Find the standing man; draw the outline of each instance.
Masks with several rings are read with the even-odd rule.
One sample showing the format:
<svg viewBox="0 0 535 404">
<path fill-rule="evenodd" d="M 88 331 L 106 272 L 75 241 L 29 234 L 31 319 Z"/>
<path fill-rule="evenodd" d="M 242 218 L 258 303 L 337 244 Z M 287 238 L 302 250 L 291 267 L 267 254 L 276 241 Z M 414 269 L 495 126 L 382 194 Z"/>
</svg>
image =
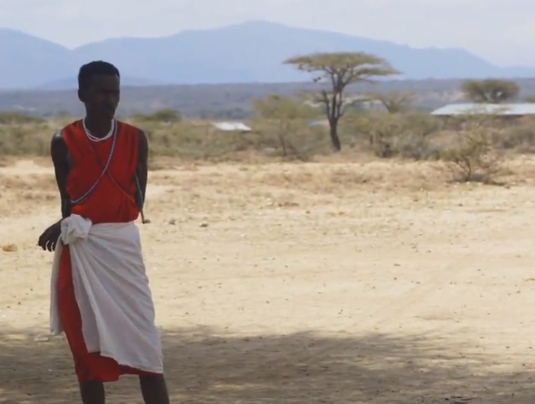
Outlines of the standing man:
<svg viewBox="0 0 535 404">
<path fill-rule="evenodd" d="M 139 232 L 134 222 L 142 211 L 147 182 L 148 141 L 144 132 L 126 123 L 113 119 L 120 99 L 120 73 L 114 65 L 101 61 L 94 61 L 81 67 L 78 76 L 78 98 L 85 105 L 86 115 L 84 119 L 71 123 L 52 137 L 51 154 L 61 201 L 62 219 L 47 228 L 39 238 L 38 245 L 45 250 L 55 251 L 52 281 L 51 312 L 51 329 L 56 335 L 64 331 L 72 353 L 83 404 L 105 404 L 104 382 L 117 381 L 122 374 L 138 375 L 145 404 L 170 404 L 163 372 L 163 363 L 160 337 L 154 321 L 154 307 L 143 260 Z"/>
</svg>

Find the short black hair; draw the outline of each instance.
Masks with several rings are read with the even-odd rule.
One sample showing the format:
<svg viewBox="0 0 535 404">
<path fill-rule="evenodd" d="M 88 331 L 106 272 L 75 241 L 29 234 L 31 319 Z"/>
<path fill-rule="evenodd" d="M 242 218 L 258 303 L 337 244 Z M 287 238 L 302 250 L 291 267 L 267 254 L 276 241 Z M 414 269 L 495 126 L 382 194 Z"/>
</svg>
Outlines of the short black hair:
<svg viewBox="0 0 535 404">
<path fill-rule="evenodd" d="M 85 64 L 80 68 L 78 76 L 78 85 L 79 89 L 87 89 L 91 84 L 91 80 L 94 76 L 103 75 L 112 75 L 116 76 L 120 78 L 119 70 L 112 64 L 101 60 L 99 61 L 93 61 L 89 63 Z"/>
</svg>

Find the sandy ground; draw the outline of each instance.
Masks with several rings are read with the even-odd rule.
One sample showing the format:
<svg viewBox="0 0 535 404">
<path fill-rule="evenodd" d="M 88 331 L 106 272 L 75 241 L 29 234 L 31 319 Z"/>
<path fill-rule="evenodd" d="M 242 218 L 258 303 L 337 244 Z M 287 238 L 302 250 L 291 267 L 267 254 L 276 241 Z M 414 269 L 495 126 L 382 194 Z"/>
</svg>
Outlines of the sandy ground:
<svg viewBox="0 0 535 404">
<path fill-rule="evenodd" d="M 391 162 L 360 165 L 321 163 L 305 164 L 182 166 L 151 174 L 147 215 L 153 222 L 142 227 L 145 254 L 164 342 L 168 382 L 173 403 L 296 403 L 393 404 L 424 403 L 535 403 L 535 336 L 535 187 L 525 183 L 509 187 L 435 185 L 435 171 L 416 165 L 393 166 Z M 0 394 L 0 403 L 64 404 L 78 401 L 70 354 L 62 337 L 48 337 L 49 279 L 52 256 L 35 248 L 38 234 L 57 217 L 59 210 L 51 170 L 23 161 L 16 166 L 0 168 Z M 141 403 L 135 377 L 108 385 L 110 403 Z"/>
</svg>

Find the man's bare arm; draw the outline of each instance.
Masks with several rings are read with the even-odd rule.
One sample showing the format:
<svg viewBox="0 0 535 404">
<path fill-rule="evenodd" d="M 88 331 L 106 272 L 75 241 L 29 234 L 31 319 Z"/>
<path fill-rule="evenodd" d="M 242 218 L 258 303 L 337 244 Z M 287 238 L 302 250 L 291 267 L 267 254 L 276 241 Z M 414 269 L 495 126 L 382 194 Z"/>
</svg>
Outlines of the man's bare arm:
<svg viewBox="0 0 535 404">
<path fill-rule="evenodd" d="M 148 177 L 148 156 L 149 152 L 148 141 L 146 134 L 142 130 L 138 130 L 139 137 L 138 154 L 138 159 L 136 172 L 139 183 L 139 190 L 141 194 L 143 203 L 145 200 L 146 192 Z"/>
<path fill-rule="evenodd" d="M 68 155 L 68 149 L 60 130 L 52 138 L 50 151 L 52 160 L 54 167 L 56 181 L 60 195 L 61 201 L 61 210 L 62 218 L 67 218 L 70 214 L 70 198 L 66 189 L 66 181 L 69 170 L 69 165 L 67 157 Z"/>
</svg>

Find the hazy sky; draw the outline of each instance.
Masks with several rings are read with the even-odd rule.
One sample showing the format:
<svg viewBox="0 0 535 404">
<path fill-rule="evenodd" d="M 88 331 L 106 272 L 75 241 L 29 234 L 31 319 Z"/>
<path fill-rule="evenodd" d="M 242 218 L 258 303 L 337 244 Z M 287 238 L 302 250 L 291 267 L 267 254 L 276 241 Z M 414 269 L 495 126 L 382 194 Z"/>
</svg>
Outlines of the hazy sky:
<svg viewBox="0 0 535 404">
<path fill-rule="evenodd" d="M 535 0 L 83 0 L 0 0 L 0 27 L 17 29 L 71 47 L 110 37 L 131 36 L 166 36 L 185 29 L 210 28 L 253 19 L 264 19 L 289 25 L 330 30 L 379 39 L 385 39 L 414 46 L 463 47 L 499 65 L 525 64 L 535 66 Z"/>
</svg>

